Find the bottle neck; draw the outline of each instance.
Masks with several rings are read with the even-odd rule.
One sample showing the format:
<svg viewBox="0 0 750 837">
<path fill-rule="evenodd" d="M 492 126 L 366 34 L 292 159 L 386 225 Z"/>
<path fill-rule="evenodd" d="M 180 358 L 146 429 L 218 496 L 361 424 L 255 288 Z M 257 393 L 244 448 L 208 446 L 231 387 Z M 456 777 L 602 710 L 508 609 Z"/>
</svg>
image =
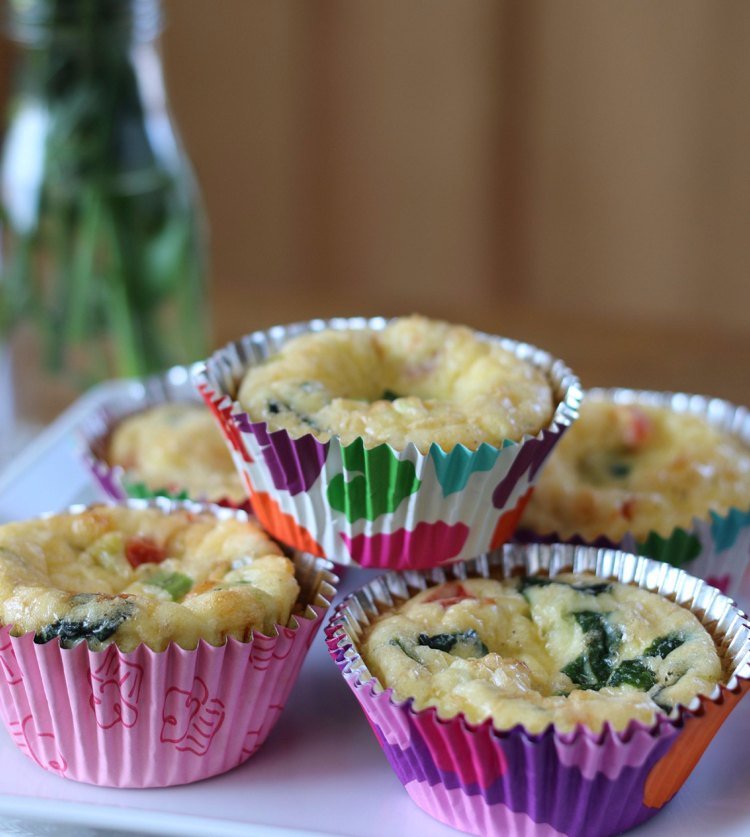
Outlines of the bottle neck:
<svg viewBox="0 0 750 837">
<path fill-rule="evenodd" d="M 129 48 L 134 45 L 155 40 L 161 31 L 162 13 L 160 0 L 8 0 L 6 26 L 7 34 L 22 46 L 30 49 L 54 47 L 60 49 L 67 48 L 75 52 L 98 51 L 104 46 L 109 49 L 115 46 Z"/>
<path fill-rule="evenodd" d="M 142 191 L 158 175 L 181 176 L 185 164 L 178 138 L 168 110 L 154 18 L 150 16 L 151 30 L 134 18 L 160 9 L 159 0 L 55 0 L 28 0 L 28 10 L 39 10 L 32 40 L 26 37 L 19 52 L 9 120 L 0 165 L 0 192 L 7 209 L 21 218 L 23 207 L 17 207 L 14 195 L 37 194 L 44 183 L 52 183 L 72 201 L 85 183 L 105 184 L 110 192 L 127 193 Z M 62 26 L 61 16 L 42 18 L 42 12 L 78 9 L 79 13 L 70 25 Z M 10 0 L 12 9 L 25 12 L 14 16 L 17 23 L 30 24 L 24 0 Z M 108 33 L 110 40 L 88 35 L 99 27 Z M 112 16 L 102 19 L 100 8 L 112 9 Z M 87 34 L 77 39 L 72 34 L 85 30 Z"/>
</svg>

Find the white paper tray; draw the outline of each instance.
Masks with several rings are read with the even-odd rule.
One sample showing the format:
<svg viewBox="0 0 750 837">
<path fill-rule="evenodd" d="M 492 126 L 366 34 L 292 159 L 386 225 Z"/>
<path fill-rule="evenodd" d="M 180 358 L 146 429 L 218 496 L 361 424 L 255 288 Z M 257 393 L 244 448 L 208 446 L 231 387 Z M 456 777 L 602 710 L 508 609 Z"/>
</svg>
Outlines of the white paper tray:
<svg viewBox="0 0 750 837">
<path fill-rule="evenodd" d="M 230 835 L 326 835 L 445 837 L 458 833 L 425 816 L 411 801 L 390 768 L 356 702 L 327 653 L 321 632 L 317 637 L 282 716 L 263 748 L 245 764 L 225 775 L 188 786 L 151 790 L 115 790 L 79 784 L 42 770 L 14 747 L 4 730 L 0 730 L 0 833 L 89 837 L 102 831 L 208 837 Z M 733 837 L 750 834 L 750 760 L 746 757 L 750 736 L 750 698 L 730 716 L 681 792 L 658 816 L 631 834 Z M 86 417 L 109 401 L 140 391 L 138 382 L 113 381 L 97 387 L 77 402 L 0 475 L 0 523 L 98 498 L 77 455 L 76 429 Z M 346 573 L 345 590 L 364 584 L 373 573 L 351 569 Z"/>
</svg>

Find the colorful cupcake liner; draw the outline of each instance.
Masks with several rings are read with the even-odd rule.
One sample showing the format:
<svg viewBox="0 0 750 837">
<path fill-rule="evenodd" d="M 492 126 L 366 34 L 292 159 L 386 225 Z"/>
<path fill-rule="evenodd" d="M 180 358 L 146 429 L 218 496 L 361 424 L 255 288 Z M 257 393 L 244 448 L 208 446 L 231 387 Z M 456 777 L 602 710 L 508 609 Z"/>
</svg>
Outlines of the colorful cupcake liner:
<svg viewBox="0 0 750 837">
<path fill-rule="evenodd" d="M 118 787 L 164 787 L 197 781 L 232 769 L 247 760 L 261 746 L 281 713 L 307 652 L 335 592 L 336 578 L 328 561 L 298 552 L 293 558 L 301 591 L 297 609 L 287 626 L 277 625 L 273 636 L 254 632 L 249 643 L 230 638 L 219 648 L 202 641 L 195 650 L 186 650 L 173 644 L 158 654 L 143 644 L 127 654 L 112 644 L 102 651 L 90 651 L 85 642 L 67 650 L 57 640 L 35 645 L 33 632 L 14 638 L 8 625 L 0 628 L 0 715 L 13 742 L 39 766 L 70 779 L 98 785 Z M 132 508 L 187 509 L 194 512 L 209 511 L 221 519 L 236 516 L 247 520 L 245 513 L 208 505 L 159 500 L 126 502 Z M 68 512 L 84 511 L 79 505 Z"/>
<path fill-rule="evenodd" d="M 254 422 L 234 398 L 245 371 L 275 353 L 290 338 L 309 331 L 381 329 L 388 325 L 384 318 L 317 320 L 251 334 L 215 353 L 195 375 L 196 386 L 219 421 L 247 487 L 255 513 L 268 531 L 289 545 L 327 557 L 342 564 L 399 569 L 430 567 L 475 555 L 506 542 L 514 530 L 545 459 L 577 414 L 581 395 L 577 379 L 562 362 L 527 344 L 482 334 L 545 372 L 550 381 L 557 405 L 551 424 L 534 436 L 526 436 L 519 442 L 506 441 L 500 448 L 484 444 L 473 452 L 460 444 L 447 453 L 434 443 L 427 454 L 421 454 L 412 443 L 400 451 L 385 443 L 367 450 L 360 438 L 343 447 L 337 436 L 322 444 L 311 433 L 295 439 L 285 430 L 270 431 L 266 422 Z"/>
<path fill-rule="evenodd" d="M 107 405 L 90 415 L 82 425 L 79 432 L 79 450 L 81 459 L 98 487 L 106 497 L 116 501 L 130 499 L 151 499 L 159 497 L 175 500 L 193 499 L 199 502 L 209 502 L 230 508 L 252 511 L 249 499 L 239 503 L 227 497 L 214 498 L 198 497 L 189 497 L 187 491 L 174 486 L 165 486 L 155 491 L 143 483 L 129 479 L 125 469 L 119 466 L 111 466 L 107 460 L 107 450 L 111 433 L 116 424 L 128 416 L 158 405 L 170 402 L 186 402 L 196 404 L 202 403 L 191 382 L 191 371 L 195 366 L 174 366 L 163 374 L 132 381 L 126 391 L 118 394 L 108 401 Z"/>
<path fill-rule="evenodd" d="M 604 837 L 630 829 L 657 813 L 680 788 L 725 718 L 750 687 L 750 624 L 730 599 L 708 584 L 668 565 L 614 550 L 570 546 L 533 544 L 529 546 L 512 545 L 474 560 L 426 572 L 389 573 L 342 600 L 326 629 L 328 649 L 360 704 L 388 760 L 413 800 L 431 816 L 460 830 L 488 837 L 520 834 Z M 576 572 L 589 571 L 662 594 L 693 611 L 716 640 L 729 680 L 708 696 L 702 696 L 647 725 L 634 720 L 621 732 L 607 724 L 599 734 L 580 725 L 568 733 L 558 732 L 553 725 L 534 735 L 520 725 L 505 731 L 495 730 L 490 721 L 474 726 L 462 715 L 443 720 L 433 708 L 416 710 L 411 699 L 400 701 L 371 675 L 357 649 L 368 626 L 384 611 L 421 590 L 447 580 L 480 577 L 502 578 L 518 574 L 557 573 L 571 569 Z"/>
<path fill-rule="evenodd" d="M 524 543 L 536 542 L 549 543 L 560 542 L 618 549 L 652 558 L 683 569 L 734 597 L 747 593 L 747 577 L 750 572 L 750 496 L 746 509 L 733 508 L 721 515 L 712 511 L 704 518 L 695 517 L 689 527 L 677 527 L 666 537 L 652 531 L 642 540 L 628 532 L 620 542 L 613 542 L 603 535 L 591 541 L 579 535 L 563 539 L 557 532 L 539 534 L 526 529 L 516 532 L 517 541 Z M 599 398 L 606 398 L 622 404 L 637 403 L 697 415 L 719 430 L 736 438 L 750 448 L 750 412 L 746 407 L 734 405 L 721 399 L 682 393 L 658 392 L 614 388 L 589 390 L 584 395 Z"/>
</svg>

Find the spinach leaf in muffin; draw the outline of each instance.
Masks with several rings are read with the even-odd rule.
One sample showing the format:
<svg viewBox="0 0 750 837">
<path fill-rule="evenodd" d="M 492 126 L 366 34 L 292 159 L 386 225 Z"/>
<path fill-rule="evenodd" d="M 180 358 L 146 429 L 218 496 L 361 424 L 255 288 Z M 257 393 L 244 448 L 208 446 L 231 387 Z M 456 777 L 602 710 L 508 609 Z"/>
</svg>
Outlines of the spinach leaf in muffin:
<svg viewBox="0 0 750 837">
<path fill-rule="evenodd" d="M 596 450 L 585 455 L 578 461 L 578 470 L 582 477 L 591 485 L 600 487 L 609 485 L 613 483 L 627 479 L 633 469 L 634 461 L 634 453 L 626 448 L 619 448 L 614 450 Z"/>
<path fill-rule="evenodd" d="M 484 656 L 490 651 L 473 628 L 462 632 L 443 633 L 430 636 L 424 633 L 419 634 L 418 645 L 424 646 L 445 652 L 464 659 L 475 658 Z"/>
<path fill-rule="evenodd" d="M 684 644 L 685 638 L 681 632 L 674 632 L 655 639 L 644 651 L 641 657 L 625 660 L 616 665 L 616 653 L 621 637 L 618 629 L 610 626 L 604 614 L 589 612 L 578 612 L 573 615 L 585 634 L 586 650 L 560 670 L 581 688 L 598 690 L 604 687 L 630 686 L 647 693 L 657 684 L 656 672 L 645 661 L 649 658 L 665 658 L 674 650 Z"/>
<path fill-rule="evenodd" d="M 613 672 L 605 685 L 612 687 L 623 685 L 628 685 L 642 691 L 647 692 L 655 685 L 656 681 L 655 675 L 649 667 L 637 659 L 623 661 Z"/>
<path fill-rule="evenodd" d="M 272 415 L 278 415 L 284 412 L 288 412 L 293 414 L 302 422 L 307 425 L 313 430 L 322 430 L 313 418 L 301 412 L 285 401 L 278 399 L 270 399 L 267 403 L 267 411 Z"/>
<path fill-rule="evenodd" d="M 609 621 L 608 614 L 591 611 L 579 611 L 571 614 L 584 633 L 585 651 L 561 669 L 575 684 L 584 689 L 599 690 L 605 686 L 617 662 L 617 650 L 621 644 L 622 636 L 620 630 Z"/>
<path fill-rule="evenodd" d="M 77 594 L 70 598 L 71 608 L 68 616 L 46 625 L 37 631 L 34 638 L 34 643 L 43 644 L 58 636 L 62 648 L 70 648 L 82 641 L 102 643 L 111 637 L 125 621 L 135 613 L 134 604 L 120 597 L 110 597 L 99 594 Z"/>
<path fill-rule="evenodd" d="M 569 587 L 577 592 L 587 595 L 596 596 L 612 591 L 612 584 L 605 582 L 601 582 L 589 584 L 572 584 L 552 578 L 540 576 L 527 576 L 522 578 L 518 588 L 519 592 L 528 600 L 526 592 L 529 588 L 539 587 L 543 587 L 551 585 L 559 585 Z"/>
<path fill-rule="evenodd" d="M 672 632 L 654 640 L 643 653 L 643 657 L 659 657 L 663 659 L 674 650 L 684 644 L 686 640 L 683 632 Z"/>
<path fill-rule="evenodd" d="M 408 657 L 414 661 L 422 665 L 421 661 L 414 655 L 403 641 L 397 638 L 392 638 L 389 642 L 389 644 L 398 648 Z"/>
</svg>

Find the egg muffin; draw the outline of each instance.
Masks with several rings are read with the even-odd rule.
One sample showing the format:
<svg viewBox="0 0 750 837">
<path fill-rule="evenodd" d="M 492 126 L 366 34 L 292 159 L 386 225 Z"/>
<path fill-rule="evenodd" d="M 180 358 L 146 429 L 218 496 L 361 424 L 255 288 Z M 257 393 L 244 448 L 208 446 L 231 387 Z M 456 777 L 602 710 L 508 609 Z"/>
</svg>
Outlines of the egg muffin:
<svg viewBox="0 0 750 837">
<path fill-rule="evenodd" d="M 598 732 L 606 723 L 623 730 L 633 718 L 646 723 L 701 694 L 707 696 L 722 679 L 722 665 L 713 640 L 692 612 L 652 592 L 587 574 L 564 574 L 553 577 L 538 576 L 506 579 L 466 579 L 427 589 L 377 620 L 366 635 L 360 651 L 369 670 L 384 686 L 393 688 L 397 699 L 414 698 L 415 711 L 434 706 L 443 719 L 462 714 L 475 725 L 489 718 L 497 729 L 508 730 L 520 724 L 530 732 L 540 732 L 552 723 L 560 733 L 581 725 Z"/>
<path fill-rule="evenodd" d="M 618 543 L 630 532 L 640 542 L 653 532 L 665 537 L 678 527 L 689 528 L 694 518 L 708 518 L 710 513 L 724 515 L 733 508 L 750 509 L 750 447 L 700 415 L 645 403 L 618 403 L 605 397 L 586 397 L 579 418 L 547 462 L 520 525 L 539 534 L 554 533 L 565 539 L 578 535 L 589 541 L 601 536 Z"/>
<path fill-rule="evenodd" d="M 154 651 L 162 651 L 172 642 L 185 649 L 194 649 L 201 640 L 218 647 L 230 637 L 247 642 L 254 630 L 272 635 L 275 625 L 287 625 L 299 591 L 293 564 L 256 524 L 240 516 L 218 517 L 208 512 L 198 513 L 179 508 L 167 514 L 157 508 L 135 508 L 123 506 L 95 506 L 83 511 L 0 526 L 0 624 L 10 626 L 16 637 L 33 631 L 37 644 L 57 638 L 64 649 L 84 642 L 94 651 L 114 643 L 124 653 L 144 644 Z"/>
<path fill-rule="evenodd" d="M 750 689 L 750 625 L 733 601 L 713 587 L 679 569 L 619 550 L 558 544 L 511 545 L 456 566 L 422 573 L 389 573 L 348 594 L 338 606 L 326 631 L 329 652 L 363 711 L 384 754 L 411 799 L 428 814 L 461 831 L 484 836 L 546 831 L 578 837 L 619 835 L 652 817 L 677 794 L 721 725 Z"/>
<path fill-rule="evenodd" d="M 335 588 L 327 562 L 297 552 L 288 560 L 242 510 L 159 498 L 129 500 L 118 506 L 75 506 L 63 514 L 0 526 L 0 717 L 13 743 L 38 766 L 63 777 L 95 785 L 118 787 L 165 787 L 195 782 L 238 767 L 260 748 L 279 717 Z"/>
<path fill-rule="evenodd" d="M 520 441 L 524 436 L 536 434 L 551 421 L 555 406 L 550 381 L 540 369 L 488 338 L 468 328 L 413 316 L 397 319 L 380 330 L 371 329 L 314 331 L 292 338 L 262 364 L 252 366 L 244 376 L 236 398 L 252 420 L 266 422 L 270 430 L 285 429 L 296 439 L 308 433 L 325 442 L 336 435 L 344 446 L 360 438 L 368 449 L 384 442 L 399 450 L 412 443 L 425 454 L 434 442 L 447 452 L 459 444 L 475 451 L 483 442 L 500 448 L 505 440 Z"/>
<path fill-rule="evenodd" d="M 166 402 L 148 408 L 125 417 L 115 423 L 108 440 L 105 455 L 108 465 L 121 467 L 125 473 L 125 481 L 130 485 L 142 485 L 152 492 L 166 491 L 172 494 L 183 494 L 189 497 L 215 500 L 227 499 L 239 505 L 245 500 L 245 491 L 220 431 L 206 408 L 199 403 L 179 402 Z"/>
</svg>

